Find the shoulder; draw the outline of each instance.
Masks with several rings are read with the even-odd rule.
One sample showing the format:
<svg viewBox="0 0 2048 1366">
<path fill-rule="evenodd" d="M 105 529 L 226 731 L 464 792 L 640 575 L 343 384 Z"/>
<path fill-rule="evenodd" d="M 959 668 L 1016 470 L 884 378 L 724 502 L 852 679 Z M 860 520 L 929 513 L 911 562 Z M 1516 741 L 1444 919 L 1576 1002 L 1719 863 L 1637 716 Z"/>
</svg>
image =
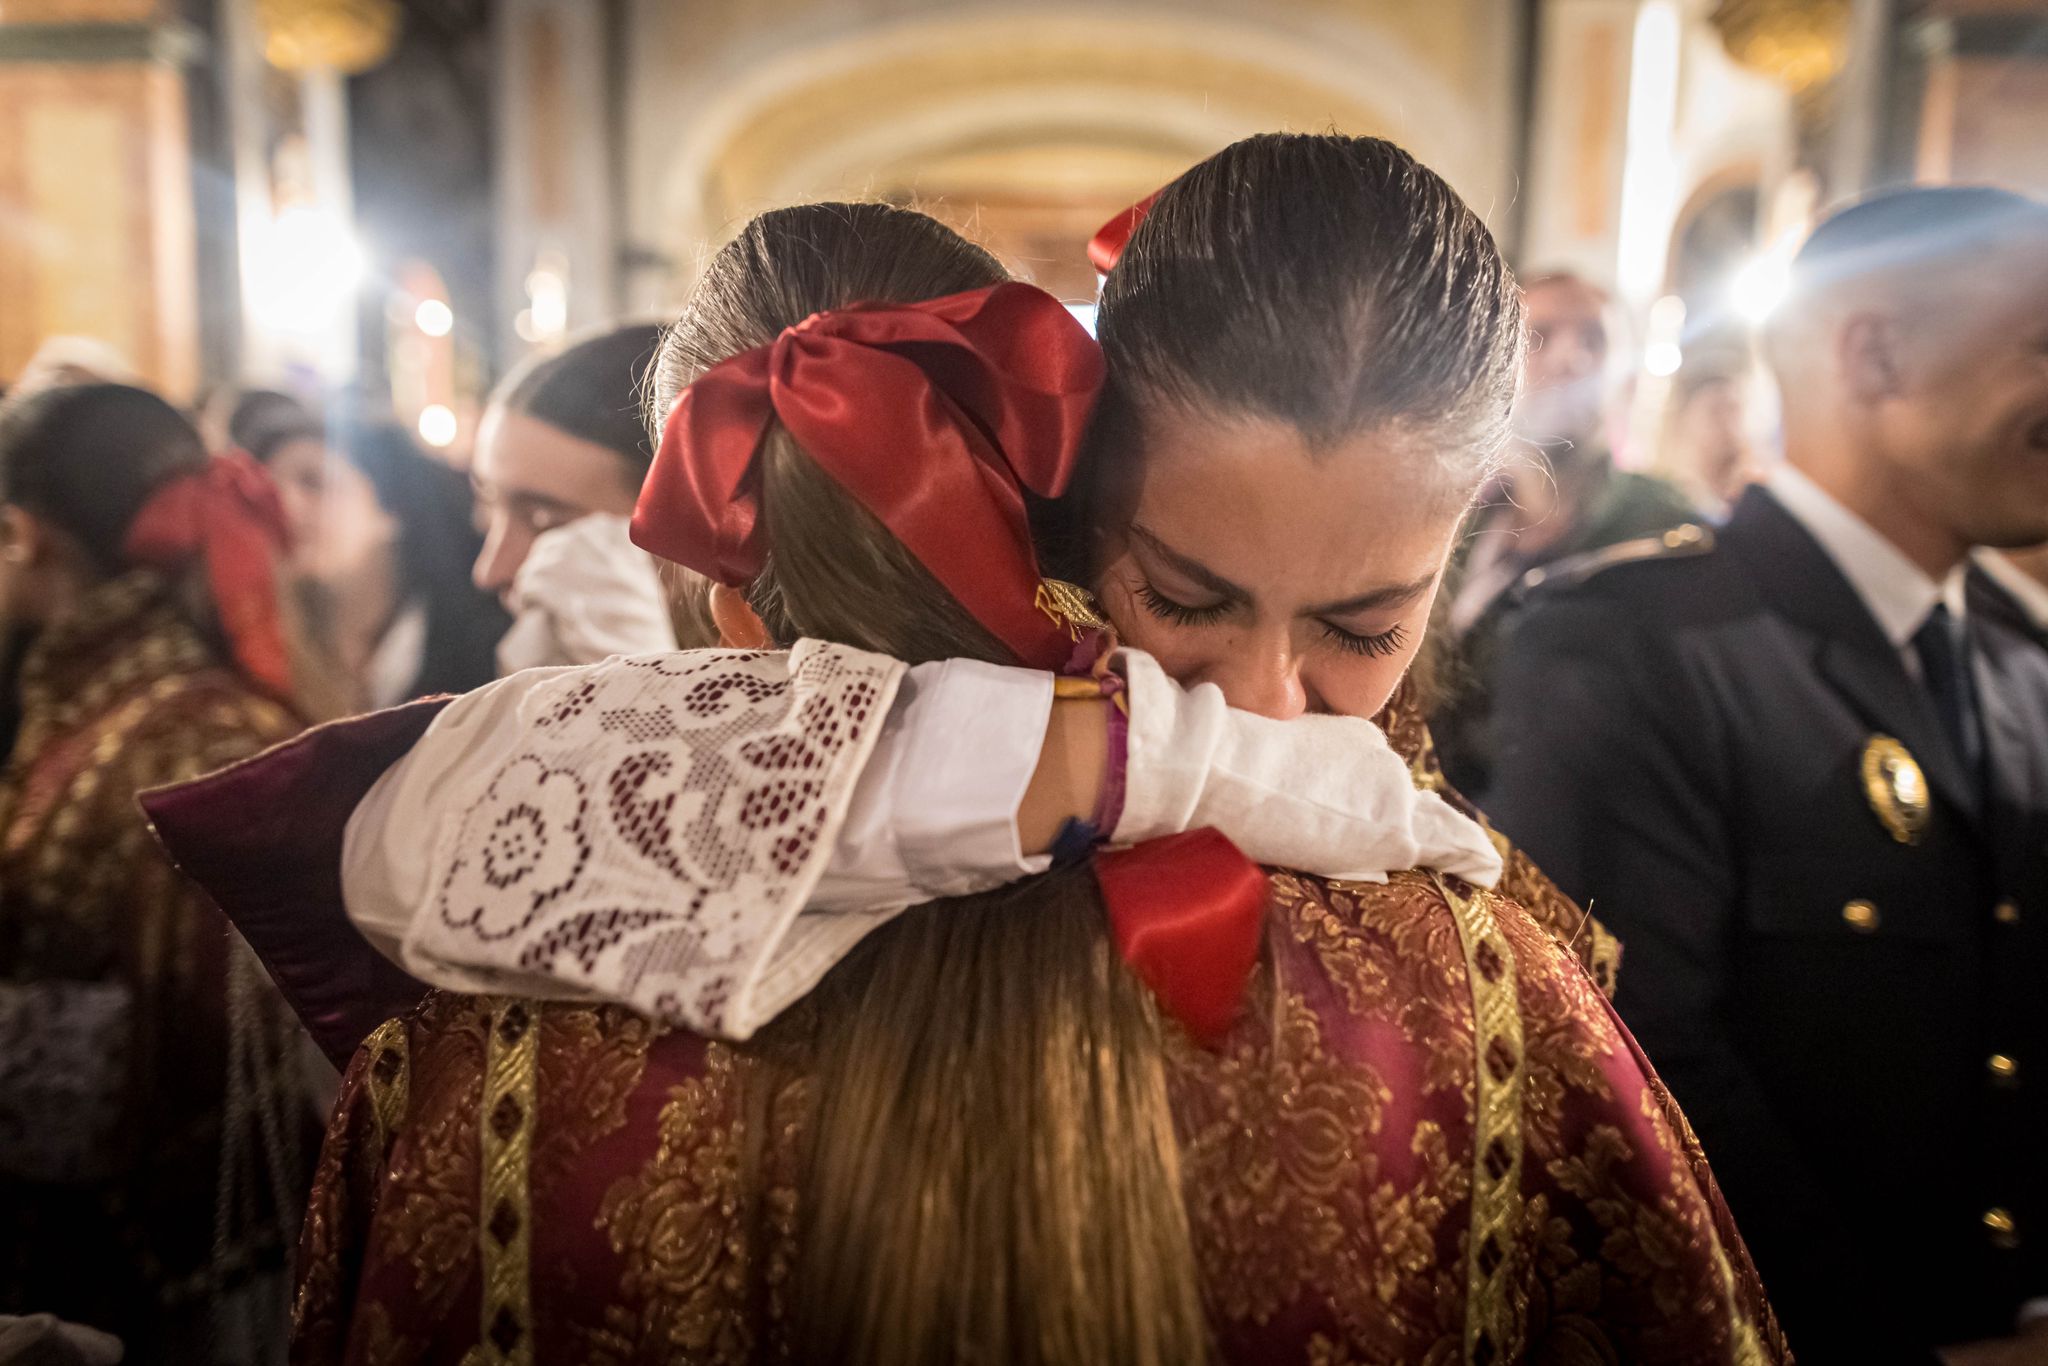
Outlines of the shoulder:
<svg viewBox="0 0 2048 1366">
<path fill-rule="evenodd" d="M 1670 590 L 1678 565 L 1678 577 L 1697 572 L 1699 565 L 1712 563 L 1720 543 L 1713 529 L 1703 523 L 1687 522 L 1655 535 L 1625 540 L 1580 553 L 1531 570 L 1517 585 L 1518 594 L 1540 603 L 1574 591 L 1581 593 L 1644 594 Z"/>
<path fill-rule="evenodd" d="M 1699 513 L 1690 500 L 1678 486 L 1665 478 L 1636 471 L 1621 471 L 1616 474 L 1617 502 L 1630 518 L 1646 519 L 1654 526 L 1680 525 L 1699 521 Z"/>
<path fill-rule="evenodd" d="M 124 715 L 117 712 L 107 723 L 110 730 L 121 731 L 120 761 L 134 770 L 137 789 L 191 778 L 245 759 L 291 737 L 304 727 L 286 706 L 256 691 L 225 669 L 210 669 L 163 678 Z"/>
</svg>

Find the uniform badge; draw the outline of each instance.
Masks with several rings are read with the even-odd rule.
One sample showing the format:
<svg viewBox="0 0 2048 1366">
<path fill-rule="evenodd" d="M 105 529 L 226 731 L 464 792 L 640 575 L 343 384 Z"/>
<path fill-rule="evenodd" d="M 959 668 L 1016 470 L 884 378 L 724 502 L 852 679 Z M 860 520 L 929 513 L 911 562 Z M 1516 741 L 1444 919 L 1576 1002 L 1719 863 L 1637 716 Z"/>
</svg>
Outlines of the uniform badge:
<svg viewBox="0 0 2048 1366">
<path fill-rule="evenodd" d="M 1927 826 L 1931 808 L 1928 785 L 1920 766 L 1903 744 L 1891 737 L 1883 734 L 1873 736 L 1865 746 L 1861 761 L 1861 774 L 1866 796 L 1874 813 L 1897 843 L 1914 845 Z"/>
</svg>

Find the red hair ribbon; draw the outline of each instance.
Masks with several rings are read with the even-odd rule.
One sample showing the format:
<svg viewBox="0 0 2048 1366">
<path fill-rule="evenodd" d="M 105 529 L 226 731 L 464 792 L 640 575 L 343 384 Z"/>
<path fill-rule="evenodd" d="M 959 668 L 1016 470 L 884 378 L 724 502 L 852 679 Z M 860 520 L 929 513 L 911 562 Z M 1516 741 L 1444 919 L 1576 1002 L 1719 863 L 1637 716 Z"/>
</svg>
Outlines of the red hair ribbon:
<svg viewBox="0 0 2048 1366">
<path fill-rule="evenodd" d="M 1099 853 L 1094 863 L 1114 939 L 1123 959 L 1155 995 L 1162 1007 L 1201 1045 L 1213 1048 L 1228 1033 L 1242 1006 L 1245 988 L 1257 958 L 1270 891 L 1267 875 L 1218 830 L 1205 828 L 1149 840 L 1126 849 Z"/>
<path fill-rule="evenodd" d="M 175 571 L 202 559 L 220 622 L 240 670 L 252 681 L 282 699 L 290 696 L 291 674 L 282 621 L 278 581 L 280 561 L 288 543 L 287 526 L 276 489 L 267 473 L 249 455 L 236 451 L 214 457 L 205 465 L 173 479 L 153 491 L 129 527 L 124 549 L 130 563 Z"/>
<path fill-rule="evenodd" d="M 770 423 L 779 420 L 813 460 L 889 529 L 978 620 L 1028 665 L 1058 670 L 1075 648 L 1069 630 L 1036 605 L 1041 579 L 1027 521 L 1024 489 L 1048 498 L 1062 492 L 1070 477 L 1104 372 L 1099 348 L 1061 302 L 1033 286 L 1009 283 L 918 303 L 856 306 L 814 315 L 764 346 L 733 356 L 686 387 L 671 413 L 632 520 L 632 539 L 643 549 L 731 586 L 743 586 L 761 570 L 767 549 L 759 505 L 758 449 Z"/>
<path fill-rule="evenodd" d="M 1101 227 L 1087 245 L 1087 255 L 1099 274 L 1107 275 L 1114 269 L 1129 240 L 1161 194 L 1162 190 L 1152 193 L 1118 214 Z"/>
</svg>

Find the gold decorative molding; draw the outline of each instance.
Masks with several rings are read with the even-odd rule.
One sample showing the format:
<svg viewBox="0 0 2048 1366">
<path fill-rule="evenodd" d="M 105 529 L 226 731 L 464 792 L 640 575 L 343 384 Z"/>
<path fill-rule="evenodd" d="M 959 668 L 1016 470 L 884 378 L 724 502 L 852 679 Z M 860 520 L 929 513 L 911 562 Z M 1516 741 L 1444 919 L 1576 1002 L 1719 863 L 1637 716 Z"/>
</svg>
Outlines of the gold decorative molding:
<svg viewBox="0 0 2048 1366">
<path fill-rule="evenodd" d="M 1838 74 L 1846 58 L 1852 7 L 1851 0 L 1719 0 L 1710 18 L 1731 57 L 1741 65 L 1781 83 L 1803 98 L 1823 88 Z"/>
<path fill-rule="evenodd" d="M 353 75 L 375 66 L 387 57 L 397 36 L 400 14 L 395 0 L 257 0 L 256 8 L 265 35 L 265 56 L 271 65 L 286 71 L 325 69 Z"/>
</svg>

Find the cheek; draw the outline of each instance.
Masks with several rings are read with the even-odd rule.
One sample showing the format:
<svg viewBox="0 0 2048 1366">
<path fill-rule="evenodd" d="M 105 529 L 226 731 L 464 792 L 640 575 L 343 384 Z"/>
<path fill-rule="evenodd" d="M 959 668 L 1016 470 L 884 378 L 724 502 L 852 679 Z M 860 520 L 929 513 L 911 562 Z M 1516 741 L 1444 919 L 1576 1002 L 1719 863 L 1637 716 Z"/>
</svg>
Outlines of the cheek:
<svg viewBox="0 0 2048 1366">
<path fill-rule="evenodd" d="M 1318 710 L 1341 715 L 1371 718 L 1383 711 L 1411 667 L 1419 649 L 1419 642 L 1411 642 L 1393 656 L 1381 657 L 1326 650 L 1304 670 L 1304 681 L 1312 704 Z"/>
</svg>

